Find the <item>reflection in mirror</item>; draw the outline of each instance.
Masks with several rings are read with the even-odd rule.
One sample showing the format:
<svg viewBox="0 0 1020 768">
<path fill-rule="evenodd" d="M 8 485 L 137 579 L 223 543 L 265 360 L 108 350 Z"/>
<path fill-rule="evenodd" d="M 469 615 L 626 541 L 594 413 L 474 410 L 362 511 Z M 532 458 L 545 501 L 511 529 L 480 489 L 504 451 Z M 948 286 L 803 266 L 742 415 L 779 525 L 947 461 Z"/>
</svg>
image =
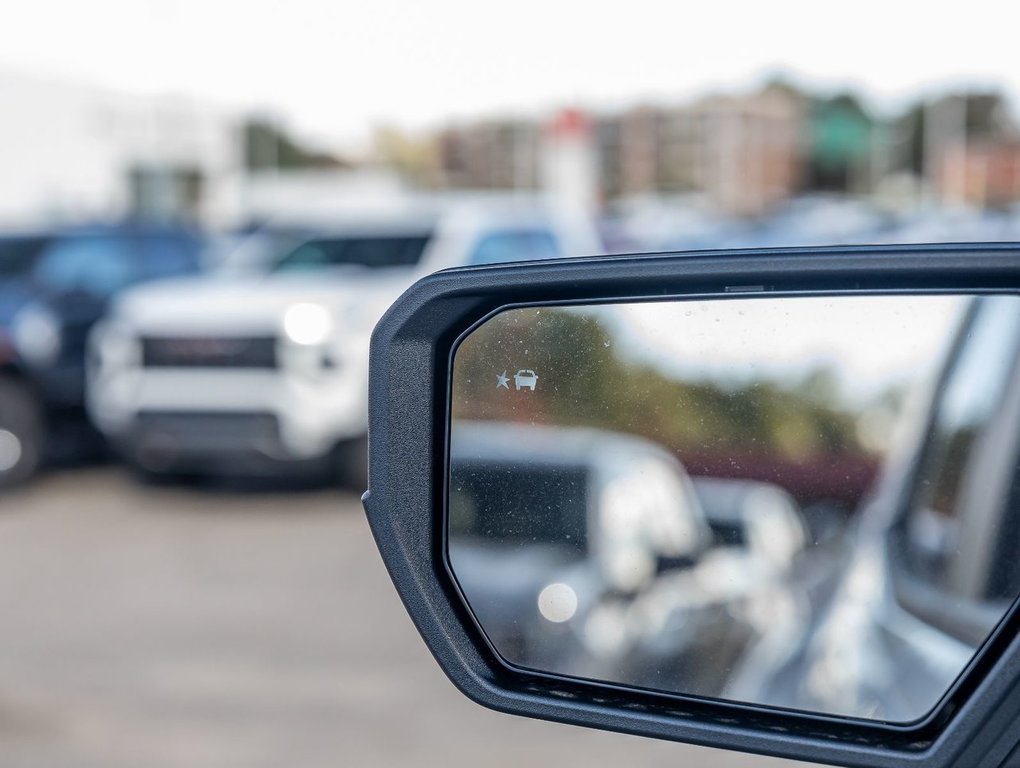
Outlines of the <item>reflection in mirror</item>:
<svg viewBox="0 0 1020 768">
<path fill-rule="evenodd" d="M 920 719 L 936 705 L 1020 592 L 1020 563 L 1014 553 L 1020 530 L 1020 296 L 881 295 L 697 300 L 509 310 L 491 318 L 462 341 L 454 359 L 448 512 L 450 565 L 468 604 L 495 651 L 512 664 L 540 671 L 670 692 L 897 722 Z"/>
</svg>

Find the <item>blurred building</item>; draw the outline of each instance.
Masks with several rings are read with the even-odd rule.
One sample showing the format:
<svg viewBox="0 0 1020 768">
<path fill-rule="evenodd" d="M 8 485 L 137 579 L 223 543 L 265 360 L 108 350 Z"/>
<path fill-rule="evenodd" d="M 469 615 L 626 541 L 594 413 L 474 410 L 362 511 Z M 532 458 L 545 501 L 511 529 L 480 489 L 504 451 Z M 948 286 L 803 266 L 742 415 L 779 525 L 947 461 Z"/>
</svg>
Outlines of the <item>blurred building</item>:
<svg viewBox="0 0 1020 768">
<path fill-rule="evenodd" d="M 459 188 L 534 189 L 539 187 L 575 200 L 585 197 L 584 185 L 592 184 L 591 199 L 604 202 L 632 196 L 702 192 L 724 213 L 753 216 L 761 215 L 796 193 L 804 177 L 805 109 L 802 96 L 789 89 L 769 86 L 751 94 L 707 97 L 690 105 L 671 107 L 641 106 L 616 114 L 585 115 L 576 110 L 563 110 L 543 125 L 537 120 L 488 121 L 447 129 L 438 136 L 437 148 L 440 186 Z"/>
<path fill-rule="evenodd" d="M 538 189 L 540 182 L 540 162 L 541 130 L 537 122 L 524 120 L 490 120 L 471 125 L 449 128 L 441 132 L 438 138 L 437 147 L 440 185 L 450 188 L 471 189 Z"/>
<path fill-rule="evenodd" d="M 1020 201 L 1020 138 L 1002 139 L 958 144 L 945 150 L 939 164 L 937 182 L 939 199 L 945 204 L 989 208 L 1005 207 Z"/>
<path fill-rule="evenodd" d="M 710 98 L 697 105 L 706 145 L 704 161 L 705 189 L 719 208 L 727 213 L 749 216 L 762 215 L 794 195 L 800 187 L 803 167 L 803 139 L 804 119 L 803 108 L 798 97 L 778 88 L 741 97 L 723 96 Z"/>
<path fill-rule="evenodd" d="M 702 191 L 724 213 L 750 216 L 761 215 L 796 193 L 803 179 L 805 115 L 802 98 L 786 89 L 770 87 L 749 95 L 724 95 L 707 97 L 687 106 L 664 108 L 641 106 L 614 117 L 602 117 L 598 122 L 599 161 L 606 198 Z"/>
<path fill-rule="evenodd" d="M 603 118 L 600 149 L 605 193 L 609 198 L 661 193 L 700 191 L 708 187 L 707 161 L 712 137 L 707 129 L 706 115 L 699 104 L 692 107 L 664 108 L 642 106 L 627 111 L 617 117 Z"/>
<path fill-rule="evenodd" d="M 846 93 L 830 98 L 810 98 L 808 108 L 805 183 L 813 191 L 849 194 L 861 194 L 873 191 L 886 166 L 885 148 L 874 120 L 857 98 Z"/>
<path fill-rule="evenodd" d="M 237 171 L 239 160 L 234 119 L 221 111 L 185 98 L 119 93 L 87 85 L 13 73 L 0 73 L 0 155 L 3 171 L 0 175 L 0 223 L 20 223 L 61 220 L 106 219 L 134 214 L 163 219 L 202 219 L 210 182 Z"/>
<path fill-rule="evenodd" d="M 645 104 L 617 112 L 584 113 L 572 108 L 547 118 L 487 120 L 450 127 L 431 137 L 384 136 L 382 162 L 420 186 L 462 189 L 543 190 L 570 203 L 581 201 L 588 207 L 631 199 L 698 200 L 720 215 L 755 218 L 768 215 L 796 196 L 813 192 L 878 199 L 895 207 L 913 207 L 928 189 L 935 189 L 939 202 L 958 202 L 985 207 L 1003 205 L 1017 200 L 1013 120 L 1002 96 L 995 92 L 949 94 L 912 104 L 898 117 L 876 118 L 855 94 L 815 95 L 779 80 L 748 93 L 712 94 L 687 104 L 661 105 Z"/>
<path fill-rule="evenodd" d="M 618 126 L 616 146 L 600 147 L 600 163 L 617 169 L 612 192 L 606 191 L 609 197 L 636 195 L 652 191 L 660 191 L 658 168 L 663 147 L 659 127 L 663 112 L 653 107 L 644 106 L 629 110 L 615 119 Z"/>
</svg>

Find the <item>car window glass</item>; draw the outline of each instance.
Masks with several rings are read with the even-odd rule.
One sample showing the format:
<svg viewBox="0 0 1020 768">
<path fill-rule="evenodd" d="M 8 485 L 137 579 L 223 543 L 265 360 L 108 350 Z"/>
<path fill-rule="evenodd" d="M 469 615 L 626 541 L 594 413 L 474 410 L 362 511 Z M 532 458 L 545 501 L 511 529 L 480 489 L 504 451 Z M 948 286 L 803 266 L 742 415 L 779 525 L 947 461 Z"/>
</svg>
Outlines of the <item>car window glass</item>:
<svg viewBox="0 0 1020 768">
<path fill-rule="evenodd" d="M 515 542 L 521 546 L 532 544 L 549 544 L 569 550 L 582 551 L 586 544 L 585 538 L 577 533 L 586 529 L 583 522 L 587 514 L 587 474 L 583 468 L 551 468 L 539 466 L 504 466 L 495 468 L 485 463 L 466 460 L 455 464 L 451 481 L 449 513 L 452 535 L 465 540 L 496 545 Z M 540 504 L 552 514 L 536 516 L 527 512 Z"/>
<path fill-rule="evenodd" d="M 130 244 L 124 239 L 116 237 L 86 236 L 66 238 L 58 241 L 42 255 L 35 272 L 35 277 L 46 289 L 57 292 L 81 291 L 98 296 L 107 296 L 131 283 L 136 277 Z"/>
<path fill-rule="evenodd" d="M 469 263 L 475 265 L 513 262 L 518 261 L 556 258 L 563 255 L 556 238 L 549 231 L 537 229 L 533 230 L 505 231 L 488 234 L 480 239 L 473 252 Z"/>
<path fill-rule="evenodd" d="M 321 238 L 308 241 L 299 246 L 281 259 L 276 266 L 276 271 L 313 270 L 348 265 L 373 268 L 398 267 L 408 267 L 419 263 L 429 238 L 426 234 L 405 236 Z"/>
<path fill-rule="evenodd" d="M 144 269 L 147 279 L 183 274 L 193 272 L 198 269 L 200 249 L 196 241 L 181 237 L 162 236 L 145 239 L 145 256 Z"/>
<path fill-rule="evenodd" d="M 204 263 L 211 268 L 231 273 L 241 273 L 249 271 L 263 271 L 273 267 L 280 257 L 288 254 L 309 238 L 308 234 L 295 230 L 265 227 L 254 231 L 242 231 L 228 234 L 213 241 L 203 254 Z"/>
</svg>

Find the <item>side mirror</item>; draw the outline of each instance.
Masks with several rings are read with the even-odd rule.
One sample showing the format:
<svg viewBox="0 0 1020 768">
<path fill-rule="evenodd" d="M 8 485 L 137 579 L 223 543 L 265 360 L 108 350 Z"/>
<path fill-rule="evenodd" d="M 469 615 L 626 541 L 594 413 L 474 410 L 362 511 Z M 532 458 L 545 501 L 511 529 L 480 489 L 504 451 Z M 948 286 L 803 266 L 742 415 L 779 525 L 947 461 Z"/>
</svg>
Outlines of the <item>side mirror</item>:
<svg viewBox="0 0 1020 768">
<path fill-rule="evenodd" d="M 1016 556 L 1020 502 L 1020 247 L 995 245 L 772 250 L 580 259 L 452 270 L 426 277 L 395 303 L 374 331 L 371 351 L 370 478 L 364 504 L 383 559 L 417 628 L 445 672 L 468 697 L 493 709 L 532 717 L 710 746 L 845 766 L 1001 766 L 1020 741 L 1020 570 Z M 854 534 L 818 537 L 834 511 L 854 517 Z"/>
</svg>

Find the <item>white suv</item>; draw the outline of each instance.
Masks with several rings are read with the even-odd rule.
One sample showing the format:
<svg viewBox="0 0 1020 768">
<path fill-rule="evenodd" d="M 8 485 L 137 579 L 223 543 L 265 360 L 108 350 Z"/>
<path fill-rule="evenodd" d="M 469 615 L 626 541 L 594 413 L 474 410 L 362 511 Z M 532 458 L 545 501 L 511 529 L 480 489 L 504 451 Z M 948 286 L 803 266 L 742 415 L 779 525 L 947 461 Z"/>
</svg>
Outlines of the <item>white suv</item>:
<svg viewBox="0 0 1020 768">
<path fill-rule="evenodd" d="M 593 224 L 577 217 L 558 216 L 540 202 L 491 197 L 479 200 L 407 199 L 393 209 L 351 216 L 333 215 L 325 228 L 319 223 L 260 274 L 225 274 L 155 283 L 124 294 L 91 338 L 88 405 L 92 420 L 135 468 L 147 474 L 243 472 L 247 474 L 321 470 L 339 459 L 341 471 L 353 480 L 364 473 L 364 439 L 367 429 L 368 345 L 373 326 L 391 302 L 419 276 L 445 267 L 595 253 L 600 249 Z"/>
</svg>

